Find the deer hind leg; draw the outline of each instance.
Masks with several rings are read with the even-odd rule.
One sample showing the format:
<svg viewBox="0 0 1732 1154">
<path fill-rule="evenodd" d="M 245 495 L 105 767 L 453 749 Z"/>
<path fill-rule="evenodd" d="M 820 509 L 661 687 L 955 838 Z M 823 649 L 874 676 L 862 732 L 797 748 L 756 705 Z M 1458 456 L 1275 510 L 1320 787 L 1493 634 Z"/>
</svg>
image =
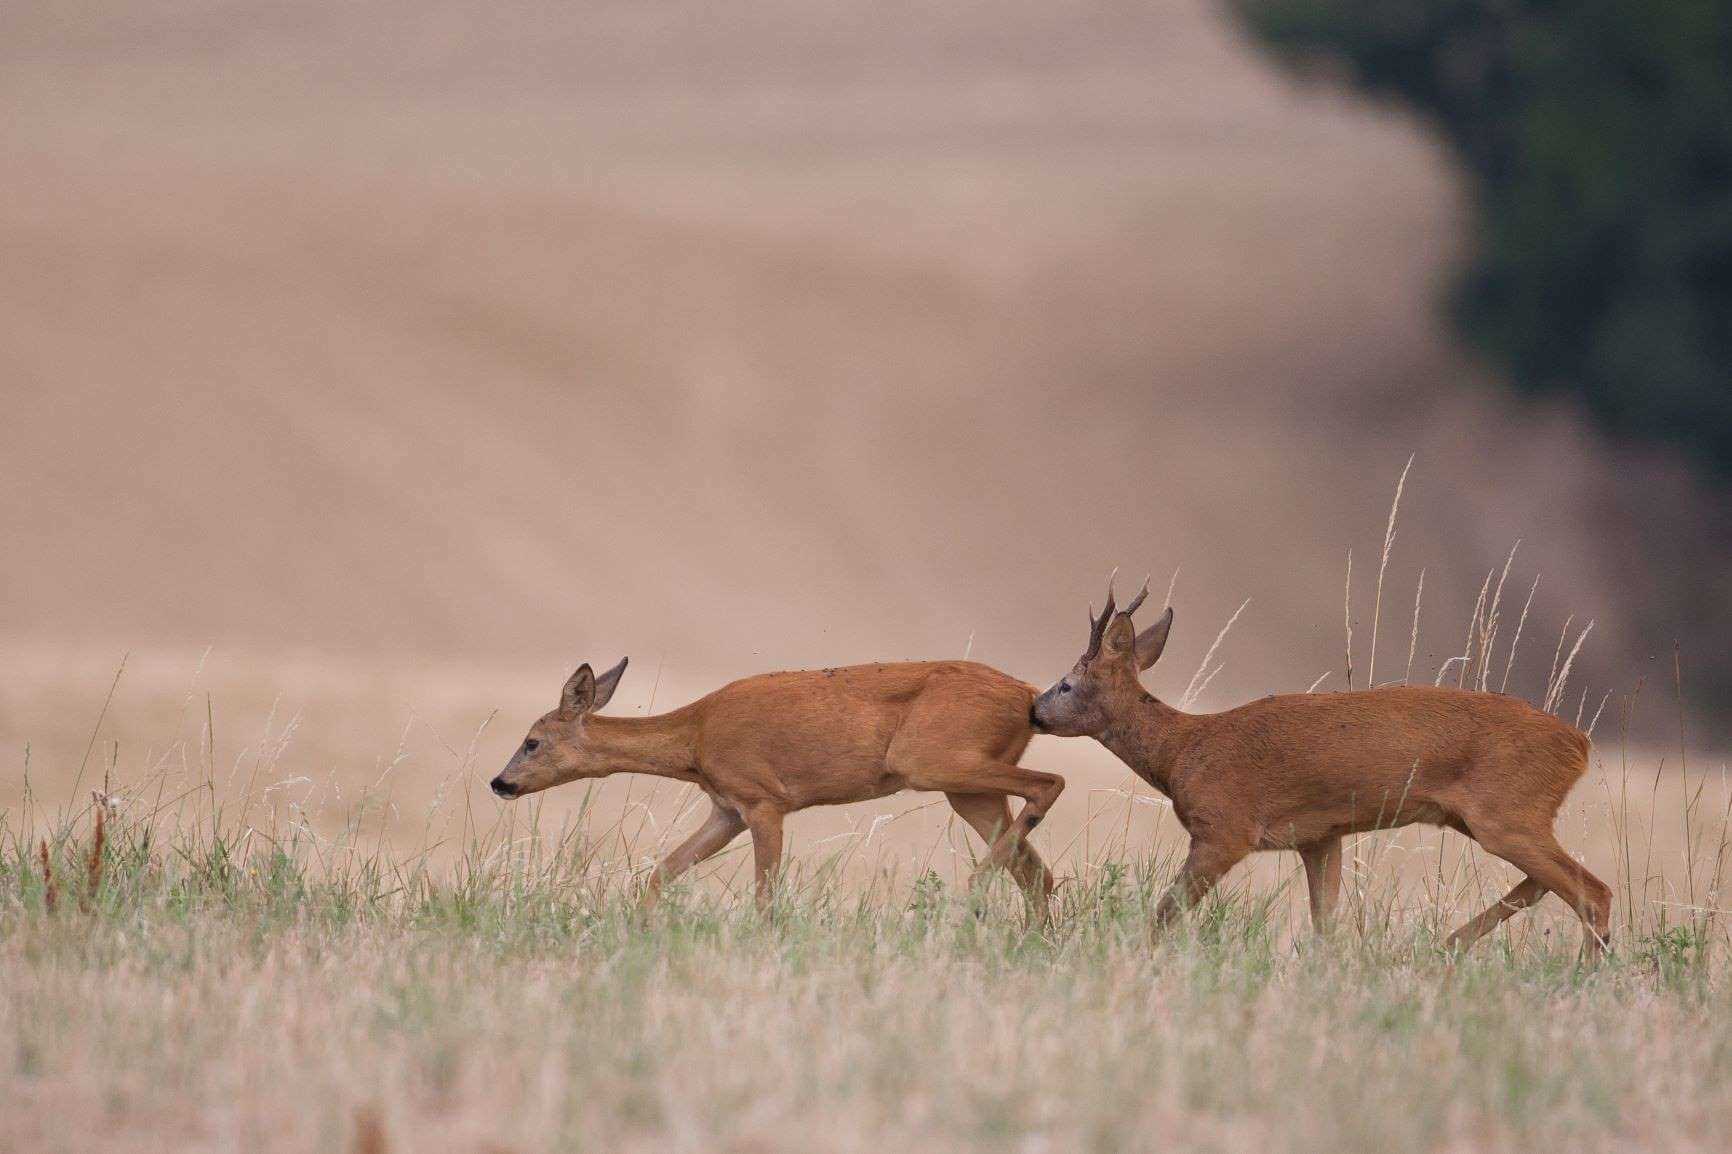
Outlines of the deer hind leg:
<svg viewBox="0 0 1732 1154">
<path fill-rule="evenodd" d="M 655 907 L 664 886 L 693 866 L 711 856 L 723 848 L 747 826 L 736 811 L 713 802 L 713 809 L 703 825 L 659 863 L 648 879 L 639 907 L 645 910 Z"/>
<path fill-rule="evenodd" d="M 1329 930 L 1340 891 L 1343 842 L 1341 837 L 1332 837 L 1298 847 L 1306 872 L 1311 919 L 1314 933 L 1321 935 Z"/>
<path fill-rule="evenodd" d="M 1042 820 L 1065 788 L 1064 779 L 1056 775 L 997 761 L 966 759 L 918 767 L 904 774 L 911 789 L 954 793 L 1014 795 L 1025 800 L 1014 820 L 993 839 L 985 864 L 995 867 L 1010 868 L 1030 831 Z"/>
<path fill-rule="evenodd" d="M 1008 798 L 1002 795 L 947 792 L 946 797 L 957 814 L 972 827 L 990 849 L 1012 824 Z M 1008 863 L 1008 869 L 1022 890 L 1028 902 L 1032 919 L 1038 924 L 1045 924 L 1049 914 L 1049 899 L 1054 886 L 1053 876 L 1032 845 L 1024 841 L 1018 845 Z M 980 880 L 987 863 L 983 861 L 971 881 L 971 886 Z"/>
<path fill-rule="evenodd" d="M 1463 952 L 1514 914 L 1538 902 L 1546 892 L 1545 887 L 1530 876 L 1519 883 L 1502 898 L 1448 936 L 1444 949 L 1453 953 Z"/>
<path fill-rule="evenodd" d="M 1610 937 L 1611 889 L 1572 858 L 1557 842 L 1551 830 L 1547 829 L 1530 833 L 1481 834 L 1476 837 L 1486 849 L 1516 866 L 1546 890 L 1555 894 L 1574 910 L 1584 924 L 1584 955 L 1590 962 L 1598 959 Z"/>
</svg>

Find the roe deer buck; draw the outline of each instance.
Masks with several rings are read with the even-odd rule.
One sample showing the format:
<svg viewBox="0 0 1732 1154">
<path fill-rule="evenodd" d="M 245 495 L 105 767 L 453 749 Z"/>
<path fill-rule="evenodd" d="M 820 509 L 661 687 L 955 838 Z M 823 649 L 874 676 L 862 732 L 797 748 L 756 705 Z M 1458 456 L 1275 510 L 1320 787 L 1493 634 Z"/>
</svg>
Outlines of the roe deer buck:
<svg viewBox="0 0 1732 1154">
<path fill-rule="evenodd" d="M 991 847 L 980 868 L 1007 867 L 1025 892 L 1036 920 L 1044 918 L 1053 877 L 1026 838 L 1063 791 L 1063 778 L 1016 765 L 1032 736 L 1031 710 L 1037 689 L 989 667 L 965 661 L 883 664 L 768 674 L 736 681 L 683 708 L 641 719 L 597 716 L 612 696 L 627 666 L 624 660 L 597 678 L 586 663 L 565 683 L 558 707 L 537 721 L 490 788 L 500 797 L 513 798 L 567 782 L 625 772 L 649 773 L 699 785 L 714 805 L 706 822 L 654 869 L 643 902 L 653 906 L 663 884 L 726 846 L 743 829 L 752 833 L 758 903 L 766 902 L 781 853 L 784 815 L 803 808 L 878 798 L 906 789 L 943 791 L 954 809 Z M 1012 794 L 1025 800 L 1013 822 L 1008 802 Z"/>
<path fill-rule="evenodd" d="M 1037 698 L 1034 713 L 1037 728 L 1062 736 L 1093 736 L 1166 797 L 1191 838 L 1187 859 L 1157 906 L 1156 931 L 1201 897 L 1244 856 L 1257 850 L 1298 850 L 1305 865 L 1313 926 L 1325 930 L 1339 892 L 1343 834 L 1421 823 L 1443 825 L 1465 834 L 1528 875 L 1505 896 L 1452 934 L 1447 945 L 1462 950 L 1549 890 L 1570 905 L 1584 922 L 1586 956 L 1596 959 L 1608 938 L 1612 891 L 1561 848 L 1552 831 L 1556 811 L 1585 768 L 1589 740 L 1577 729 L 1513 696 L 1444 688 L 1396 686 L 1357 692 L 1271 696 L 1216 715 L 1185 714 L 1145 692 L 1138 677 L 1160 657 L 1170 631 L 1172 610 L 1139 636 L 1131 618 L 1148 593 L 1147 585 L 1124 611 L 1115 611 L 1111 588 L 1101 618 L 1090 615 L 1089 646 L 1071 672 Z"/>
</svg>

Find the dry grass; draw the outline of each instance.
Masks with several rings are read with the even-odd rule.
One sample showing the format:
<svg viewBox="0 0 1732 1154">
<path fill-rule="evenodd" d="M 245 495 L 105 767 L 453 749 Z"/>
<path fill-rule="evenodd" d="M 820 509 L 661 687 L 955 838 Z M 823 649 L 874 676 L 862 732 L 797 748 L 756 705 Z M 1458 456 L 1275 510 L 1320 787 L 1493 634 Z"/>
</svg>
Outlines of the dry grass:
<svg viewBox="0 0 1732 1154">
<path fill-rule="evenodd" d="M 1732 987 L 1727 923 L 1720 913 L 1731 797 L 1722 774 L 1693 777 L 1620 749 L 1613 735 L 1560 821 L 1563 838 L 1618 888 L 1614 957 L 1595 972 L 1577 968 L 1577 926 L 1555 901 L 1517 919 L 1454 968 L 1437 949 L 1442 933 L 1507 887 L 1508 869 L 1453 837 L 1422 829 L 1359 839 L 1349 862 L 1345 931 L 1328 944 L 1307 937 L 1296 865 L 1267 854 L 1177 937 L 1151 950 L 1146 917 L 1184 842 L 1167 809 L 1085 764 L 1070 770 L 1069 810 L 1040 835 L 1065 880 L 1053 926 L 1030 933 L 1007 886 L 976 903 L 961 888 L 970 845 L 919 798 L 898 798 L 874 818 L 836 810 L 806 828 L 778 909 L 761 918 L 740 891 L 741 851 L 726 853 L 647 921 L 632 912 L 632 887 L 649 859 L 678 834 L 687 799 L 620 780 L 592 790 L 562 814 L 559 797 L 507 808 L 472 797 L 477 744 L 449 749 L 451 786 L 422 815 L 367 792 L 319 799 L 280 764 L 286 742 L 218 766 L 204 716 L 194 740 L 145 754 L 136 779 L 112 750 L 88 803 L 47 807 L 36 792 L 0 815 L 1 1148 L 40 1150 L 869 1150 L 919 1144 L 956 1149 L 1335 1149 L 1720 1148 L 1732 1137 L 1732 1027 L 1720 1012 Z"/>
<path fill-rule="evenodd" d="M 1503 883 L 1381 838 L 1360 842 L 1340 939 L 1311 943 L 1288 898 L 1292 878 L 1243 880 L 1159 949 L 1146 944 L 1147 913 L 1180 843 L 1100 846 L 1096 860 L 1069 857 L 1057 920 L 1046 933 L 1027 932 L 1005 886 L 977 905 L 949 878 L 884 851 L 866 885 L 817 852 L 797 859 L 781 904 L 766 918 L 727 891 L 725 866 L 640 920 L 603 821 L 548 835 L 506 818 L 470 831 L 446 870 L 388 850 L 227 822 L 200 803 L 154 825 L 112 820 L 99 855 L 83 820 L 44 833 L 62 879 L 70 862 L 101 860 L 76 905 L 51 906 L 29 834 L 7 822 L 0 878 L 0 1033 L 7 1041 L 0 1147 L 24 1150 L 420 1150 L 874 1150 L 907 1143 L 962 1149 L 1517 1149 L 1545 1143 L 1581 1148 L 1721 1148 L 1732 1136 L 1732 1027 L 1720 1012 L 1732 983 L 1725 922 L 1667 898 L 1682 881 L 1668 871 L 1621 895 L 1615 956 L 1591 973 L 1576 967 L 1578 932 L 1560 910 L 1519 919 L 1454 968 L 1436 946 L 1447 926 Z M 1724 816 L 1695 863 L 1718 890 Z M 1635 807 L 1624 826 L 1639 855 L 1645 812 Z"/>
<path fill-rule="evenodd" d="M 1179 932 L 1151 948 L 1147 916 L 1185 846 L 1169 808 L 1092 743 L 1039 739 L 1026 760 L 1064 772 L 1071 786 L 1036 838 L 1062 878 L 1053 924 L 1032 932 L 1008 884 L 971 896 L 963 885 L 976 848 L 942 807 L 919 795 L 797 816 L 786 882 L 767 917 L 746 898 L 744 843 L 708 862 L 646 918 L 632 904 L 641 875 L 695 821 L 693 791 L 624 777 L 502 806 L 480 786 L 519 731 L 493 724 L 473 685 L 517 685 L 468 670 L 409 682 L 422 707 L 369 765 L 354 758 L 355 735 L 283 706 L 283 680 L 241 693 L 232 670 L 214 672 L 250 735 L 235 741 L 209 687 L 164 690 L 163 664 L 134 659 L 135 690 L 89 675 L 96 725 L 44 713 L 19 683 L 0 680 L 0 702 L 14 718 L 57 718 L 46 755 L 28 746 L 17 789 L 0 804 L 0 1150 L 558 1150 L 1205 1149 L 1341 1150 L 1722 1149 L 1732 1142 L 1731 936 L 1723 909 L 1732 803 L 1724 762 L 1676 755 L 1629 748 L 1633 696 L 1581 720 L 1601 723 L 1592 769 L 1559 817 L 1561 839 L 1617 891 L 1612 957 L 1593 971 L 1578 967 L 1579 926 L 1553 899 L 1513 920 L 1457 965 L 1438 946 L 1449 930 L 1507 890 L 1512 871 L 1456 836 L 1421 827 L 1356 839 L 1349 849 L 1342 930 L 1326 943 L 1310 938 L 1293 855 L 1260 855 Z M 1484 580 L 1464 646 L 1433 672 L 1483 687 L 1497 668 L 1506 563 Z M 401 695 L 327 665 L 298 688 L 342 700 L 341 717 L 405 716 Z M 1561 708 L 1581 630 L 1559 637 L 1544 694 Z M 1235 614 L 1209 648 L 1188 693 L 1219 671 Z M 1375 637 L 1395 519 L 1392 507 L 1372 614 Z M 1500 663 L 1514 663 L 1527 604 Z"/>
</svg>

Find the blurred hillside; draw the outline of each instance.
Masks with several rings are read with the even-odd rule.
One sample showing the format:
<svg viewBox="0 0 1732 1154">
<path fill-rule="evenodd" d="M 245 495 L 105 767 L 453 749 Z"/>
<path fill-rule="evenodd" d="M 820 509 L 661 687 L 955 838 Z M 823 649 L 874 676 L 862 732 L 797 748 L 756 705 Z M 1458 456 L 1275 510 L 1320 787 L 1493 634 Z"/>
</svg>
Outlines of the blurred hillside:
<svg viewBox="0 0 1732 1154">
<path fill-rule="evenodd" d="M 1377 552 L 1396 475 L 1417 452 L 1390 571 L 1379 679 L 1400 672 L 1417 571 L 1427 569 L 1420 656 L 1427 671 L 1459 648 L 1479 583 L 1521 538 L 1511 588 L 1542 580 L 1512 688 L 1537 691 L 1566 613 L 1597 620 L 1576 683 L 1606 690 L 1660 677 L 1689 606 L 1668 601 L 1672 568 L 1724 562 L 1716 504 L 1666 455 L 1614 447 L 1563 408 L 1516 405 L 1462 362 L 1436 318 L 1435 292 L 1458 247 L 1453 184 L 1442 153 L 1402 117 L 1288 82 L 1203 3 L 901 5 L 813 3 L 717 10 L 676 0 L 632 4 L 24 3 L 0 10 L 0 87 L 8 194 L 0 199 L 0 486 L 0 638 L 13 652 L 230 649 L 357 655 L 380 666 L 508 660 L 559 671 L 575 658 L 664 660 L 690 685 L 763 668 L 964 652 L 1041 682 L 1070 664 L 1109 568 L 1179 574 L 1173 656 L 1150 685 L 1176 694 L 1233 608 L 1250 597 L 1204 705 L 1305 685 L 1342 663 L 1343 563 L 1353 549 L 1358 646 L 1366 646 Z M 1686 668 L 1716 660 L 1732 637 L 1686 634 Z"/>
</svg>

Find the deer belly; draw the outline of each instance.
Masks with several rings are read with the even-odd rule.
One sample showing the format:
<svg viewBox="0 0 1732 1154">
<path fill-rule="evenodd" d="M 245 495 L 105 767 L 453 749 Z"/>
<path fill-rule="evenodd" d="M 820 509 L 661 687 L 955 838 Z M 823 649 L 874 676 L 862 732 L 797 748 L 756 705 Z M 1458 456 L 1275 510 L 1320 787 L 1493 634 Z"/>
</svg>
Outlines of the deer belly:
<svg viewBox="0 0 1732 1154">
<path fill-rule="evenodd" d="M 1429 800 L 1397 797 L 1368 805 L 1361 799 L 1300 810 L 1263 822 L 1252 842 L 1259 849 L 1289 849 L 1334 837 L 1417 824 L 1450 825 L 1449 813 L 1443 807 Z"/>
<path fill-rule="evenodd" d="M 836 766 L 802 775 L 798 782 L 788 782 L 799 806 L 843 804 L 885 797 L 906 789 L 908 784 L 903 776 L 886 772 L 881 765 Z"/>
</svg>

